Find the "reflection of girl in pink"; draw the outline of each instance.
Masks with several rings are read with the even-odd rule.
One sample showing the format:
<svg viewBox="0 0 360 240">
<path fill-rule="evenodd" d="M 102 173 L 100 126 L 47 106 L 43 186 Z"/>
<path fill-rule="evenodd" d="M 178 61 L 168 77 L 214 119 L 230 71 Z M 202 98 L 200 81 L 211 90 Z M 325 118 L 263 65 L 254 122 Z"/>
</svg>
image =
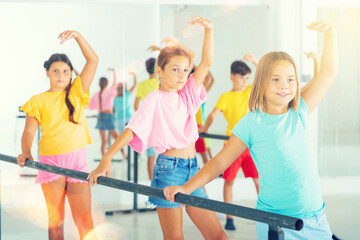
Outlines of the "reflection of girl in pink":
<svg viewBox="0 0 360 240">
<path fill-rule="evenodd" d="M 116 82 L 115 69 L 109 67 L 108 71 L 109 70 L 114 72 L 114 80 L 112 85 L 107 89 L 108 83 L 108 79 L 102 76 L 99 81 L 100 91 L 93 95 L 88 106 L 90 110 L 95 109 L 99 111 L 97 118 L 97 123 L 95 128 L 99 129 L 101 138 L 101 154 L 104 155 L 107 149 L 108 142 L 108 138 L 106 132 L 109 131 L 112 137 L 116 139 L 119 135 L 116 129 L 114 121 L 113 106 L 114 100 L 117 95 Z M 125 159 L 127 158 L 125 154 L 123 149 L 120 149 Z"/>
</svg>

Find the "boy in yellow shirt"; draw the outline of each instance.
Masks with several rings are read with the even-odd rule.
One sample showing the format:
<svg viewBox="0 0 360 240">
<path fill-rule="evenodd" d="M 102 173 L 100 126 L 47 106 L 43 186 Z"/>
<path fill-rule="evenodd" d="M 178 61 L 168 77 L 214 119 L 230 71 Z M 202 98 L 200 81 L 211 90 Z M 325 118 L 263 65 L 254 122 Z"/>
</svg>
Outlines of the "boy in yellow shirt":
<svg viewBox="0 0 360 240">
<path fill-rule="evenodd" d="M 135 112 L 139 107 L 140 101 L 145 99 L 144 98 L 148 95 L 147 94 L 151 92 L 159 89 L 159 85 L 160 83 L 156 76 L 154 72 L 156 59 L 154 58 L 149 58 L 145 63 L 146 69 L 149 75 L 149 79 L 142 81 L 138 86 L 134 106 Z M 148 158 L 148 172 L 150 181 L 153 177 L 153 169 L 156 155 L 155 151 L 152 146 L 150 148 L 146 150 Z"/>
<path fill-rule="evenodd" d="M 248 112 L 248 105 L 249 97 L 253 86 L 248 84 L 249 76 L 252 70 L 242 61 L 234 61 L 231 66 L 231 73 L 230 78 L 233 84 L 232 90 L 222 94 L 213 110 L 207 118 L 204 126 L 201 130 L 202 132 L 206 132 L 220 112 L 222 112 L 228 124 L 226 134 L 230 136 L 232 130 L 240 119 Z M 259 192 L 258 173 L 254 163 L 248 150 L 245 150 L 223 174 L 222 177 L 225 180 L 224 185 L 224 202 L 232 203 L 232 187 L 238 171 L 241 166 L 242 169 L 246 178 L 251 177 L 255 184 L 257 192 Z M 232 216 L 227 215 L 225 229 L 230 230 L 235 230 Z M 245 55 L 244 60 L 251 61 L 256 67 L 258 62 L 258 61 L 253 54 L 249 53 Z"/>
</svg>

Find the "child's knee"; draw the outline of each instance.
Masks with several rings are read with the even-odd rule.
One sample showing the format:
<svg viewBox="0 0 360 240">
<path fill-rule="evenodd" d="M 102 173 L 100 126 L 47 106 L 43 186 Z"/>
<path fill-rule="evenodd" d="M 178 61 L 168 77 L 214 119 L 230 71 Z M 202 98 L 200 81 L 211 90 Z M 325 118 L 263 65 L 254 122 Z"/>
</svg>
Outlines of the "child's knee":
<svg viewBox="0 0 360 240">
<path fill-rule="evenodd" d="M 232 187 L 234 182 L 235 181 L 231 181 L 225 180 L 224 185 L 227 187 Z"/>
</svg>

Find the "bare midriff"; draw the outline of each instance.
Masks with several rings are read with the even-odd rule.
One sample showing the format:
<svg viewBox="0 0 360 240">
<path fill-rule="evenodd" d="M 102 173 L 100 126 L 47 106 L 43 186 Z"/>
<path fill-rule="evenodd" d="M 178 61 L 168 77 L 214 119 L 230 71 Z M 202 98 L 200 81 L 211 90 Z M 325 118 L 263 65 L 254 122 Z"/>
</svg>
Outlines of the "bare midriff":
<svg viewBox="0 0 360 240">
<path fill-rule="evenodd" d="M 112 110 L 104 110 L 106 111 L 102 111 L 101 113 L 112 114 L 113 113 Z"/>
<path fill-rule="evenodd" d="M 195 143 L 191 143 L 191 144 L 184 148 L 180 149 L 172 149 L 168 150 L 161 154 L 168 156 L 182 158 L 187 159 L 194 158 L 195 156 Z"/>
</svg>

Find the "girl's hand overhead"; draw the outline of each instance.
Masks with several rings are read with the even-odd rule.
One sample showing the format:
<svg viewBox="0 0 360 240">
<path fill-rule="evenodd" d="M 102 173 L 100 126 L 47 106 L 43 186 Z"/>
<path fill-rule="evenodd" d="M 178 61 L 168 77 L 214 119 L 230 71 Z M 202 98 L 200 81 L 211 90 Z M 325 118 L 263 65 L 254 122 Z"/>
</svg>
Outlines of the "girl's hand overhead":
<svg viewBox="0 0 360 240">
<path fill-rule="evenodd" d="M 161 48 L 154 45 L 151 45 L 151 46 L 147 48 L 147 50 L 154 51 L 161 51 Z"/>
<path fill-rule="evenodd" d="M 213 23 L 209 20 L 205 18 L 194 16 L 192 18 L 193 20 L 188 22 L 188 24 L 193 25 L 203 26 L 206 29 L 212 29 L 213 27 Z"/>
<path fill-rule="evenodd" d="M 76 39 L 79 35 L 79 32 L 75 31 L 71 31 L 67 30 L 69 31 L 65 31 L 60 34 L 58 38 L 61 40 L 60 43 L 61 44 L 68 40 L 72 39 L 72 38 Z"/>
<path fill-rule="evenodd" d="M 336 27 L 331 24 L 327 22 L 323 21 L 316 21 L 307 26 L 308 29 L 315 30 L 320 32 L 324 32 L 326 34 L 336 34 Z"/>
<path fill-rule="evenodd" d="M 246 54 L 245 55 L 243 58 L 245 61 L 254 62 L 252 61 L 257 61 L 257 58 L 253 55 L 254 54 L 250 52 Z"/>
<path fill-rule="evenodd" d="M 179 40 L 174 37 L 168 37 L 164 39 L 161 42 L 161 44 L 165 47 L 179 46 Z"/>
<path fill-rule="evenodd" d="M 318 58 L 318 56 L 315 52 L 311 52 L 307 53 L 305 51 L 305 56 L 306 54 L 307 58 L 316 59 Z"/>
</svg>

